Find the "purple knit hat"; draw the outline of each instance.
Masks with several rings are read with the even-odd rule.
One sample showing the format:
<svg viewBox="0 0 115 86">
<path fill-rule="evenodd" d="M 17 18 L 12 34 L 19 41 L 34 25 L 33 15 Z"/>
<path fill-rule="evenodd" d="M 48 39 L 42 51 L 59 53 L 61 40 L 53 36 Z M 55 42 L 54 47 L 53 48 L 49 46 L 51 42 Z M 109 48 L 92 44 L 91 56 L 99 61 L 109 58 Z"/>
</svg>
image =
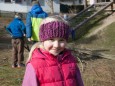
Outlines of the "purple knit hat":
<svg viewBox="0 0 115 86">
<path fill-rule="evenodd" d="M 51 21 L 53 22 L 49 22 L 41 25 L 40 28 L 39 34 L 40 40 L 40 41 L 44 41 L 49 39 L 59 37 L 59 38 L 63 38 L 67 40 L 68 40 L 70 29 L 69 25 L 64 22 L 58 21 Z"/>
</svg>

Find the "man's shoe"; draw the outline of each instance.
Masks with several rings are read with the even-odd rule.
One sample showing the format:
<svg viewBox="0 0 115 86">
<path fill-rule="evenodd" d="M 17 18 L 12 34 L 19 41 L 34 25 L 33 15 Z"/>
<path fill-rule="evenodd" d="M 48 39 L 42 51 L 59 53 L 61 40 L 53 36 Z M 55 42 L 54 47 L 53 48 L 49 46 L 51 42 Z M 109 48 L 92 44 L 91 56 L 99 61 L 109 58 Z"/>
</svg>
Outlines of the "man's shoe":
<svg viewBox="0 0 115 86">
<path fill-rule="evenodd" d="M 21 63 L 22 64 L 18 64 L 17 68 L 18 66 L 18 68 L 25 67 L 25 64 Z"/>
<path fill-rule="evenodd" d="M 13 64 L 12 67 L 12 68 L 16 68 L 18 66 Z"/>
</svg>

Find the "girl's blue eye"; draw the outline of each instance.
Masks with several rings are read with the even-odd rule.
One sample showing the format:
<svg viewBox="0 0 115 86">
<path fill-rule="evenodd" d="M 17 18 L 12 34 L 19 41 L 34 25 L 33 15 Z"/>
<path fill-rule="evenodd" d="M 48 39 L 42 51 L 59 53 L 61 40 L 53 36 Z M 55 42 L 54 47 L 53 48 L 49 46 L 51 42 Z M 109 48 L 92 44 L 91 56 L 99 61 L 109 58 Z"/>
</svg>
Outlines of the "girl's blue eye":
<svg viewBox="0 0 115 86">
<path fill-rule="evenodd" d="M 65 39 L 61 39 L 58 41 L 65 41 Z"/>
<path fill-rule="evenodd" d="M 54 41 L 54 39 L 49 39 L 50 41 Z"/>
<path fill-rule="evenodd" d="M 61 42 L 65 41 L 66 40 L 62 38 L 60 39 L 57 40 Z M 56 39 L 49 39 L 49 41 L 54 42 L 52 41 L 56 41 Z"/>
</svg>

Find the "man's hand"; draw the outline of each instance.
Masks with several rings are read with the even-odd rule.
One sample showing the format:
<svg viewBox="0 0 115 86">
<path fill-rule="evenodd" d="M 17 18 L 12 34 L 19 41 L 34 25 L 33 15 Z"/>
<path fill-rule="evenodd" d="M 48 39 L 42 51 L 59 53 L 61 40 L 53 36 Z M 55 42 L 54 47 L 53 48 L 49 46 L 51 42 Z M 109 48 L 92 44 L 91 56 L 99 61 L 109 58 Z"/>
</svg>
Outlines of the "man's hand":
<svg viewBox="0 0 115 86">
<path fill-rule="evenodd" d="M 28 38 L 28 41 L 31 41 L 31 38 Z"/>
<path fill-rule="evenodd" d="M 27 34 L 23 34 L 24 38 L 26 35 Z"/>
</svg>

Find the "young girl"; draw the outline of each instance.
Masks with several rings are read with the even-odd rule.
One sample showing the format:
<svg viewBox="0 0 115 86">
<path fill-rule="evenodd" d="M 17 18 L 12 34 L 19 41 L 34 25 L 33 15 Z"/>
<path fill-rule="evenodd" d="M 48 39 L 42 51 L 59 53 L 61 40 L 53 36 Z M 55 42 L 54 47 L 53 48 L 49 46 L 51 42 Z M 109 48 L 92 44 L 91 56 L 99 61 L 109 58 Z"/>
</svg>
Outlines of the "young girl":
<svg viewBox="0 0 115 86">
<path fill-rule="evenodd" d="M 79 69 L 76 63 L 77 63 L 76 59 L 71 53 L 68 49 L 65 48 L 67 43 L 70 31 L 70 28 L 67 22 L 62 19 L 61 17 L 57 16 L 51 16 L 53 17 L 48 17 L 42 21 L 40 28 L 39 35 L 41 43 L 41 44 L 36 43 L 32 48 L 30 52 L 29 57 L 27 61 L 27 64 L 25 73 L 23 81 L 22 86 L 84 86 L 82 81 Z"/>
</svg>

